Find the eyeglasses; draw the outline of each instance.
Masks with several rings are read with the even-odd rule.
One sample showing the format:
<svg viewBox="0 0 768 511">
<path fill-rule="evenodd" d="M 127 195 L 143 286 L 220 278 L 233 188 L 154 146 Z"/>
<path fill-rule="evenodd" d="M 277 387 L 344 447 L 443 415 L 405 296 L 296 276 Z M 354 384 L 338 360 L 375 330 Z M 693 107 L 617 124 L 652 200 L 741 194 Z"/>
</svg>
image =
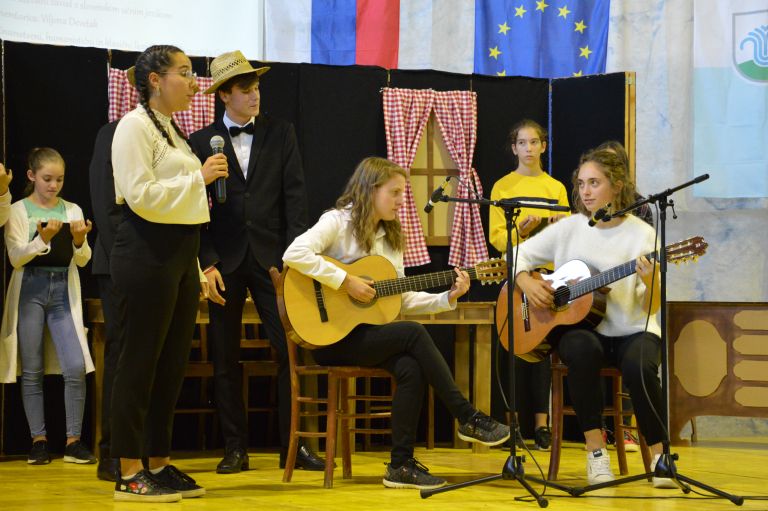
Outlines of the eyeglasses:
<svg viewBox="0 0 768 511">
<path fill-rule="evenodd" d="M 169 71 L 157 73 L 160 74 L 177 74 L 189 80 L 195 79 L 197 78 L 197 74 L 191 70 L 187 69 L 189 70 L 181 71 Z"/>
</svg>

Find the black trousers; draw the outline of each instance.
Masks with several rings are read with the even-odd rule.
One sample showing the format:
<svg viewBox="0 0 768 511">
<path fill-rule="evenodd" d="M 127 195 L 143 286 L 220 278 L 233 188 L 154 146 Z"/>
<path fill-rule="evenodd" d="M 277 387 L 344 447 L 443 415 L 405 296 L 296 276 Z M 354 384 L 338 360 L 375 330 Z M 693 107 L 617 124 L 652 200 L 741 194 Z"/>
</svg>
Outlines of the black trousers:
<svg viewBox="0 0 768 511">
<path fill-rule="evenodd" d="M 215 399 L 227 451 L 248 448 L 248 423 L 245 403 L 242 398 L 242 370 L 239 363 L 242 315 L 247 292 L 250 291 L 267 336 L 278 357 L 278 413 L 280 444 L 287 450 L 290 434 L 290 378 L 285 335 L 277 309 L 275 291 L 268 272 L 259 265 L 249 250 L 240 266 L 233 272 L 222 276 L 226 290 L 221 295 L 227 300 L 224 306 L 209 302 L 211 329 L 210 351 L 214 367 Z"/>
<path fill-rule="evenodd" d="M 100 453 L 100 459 L 111 458 L 111 408 L 113 383 L 119 357 L 121 352 L 122 340 L 121 334 L 122 328 L 122 320 L 120 316 L 123 310 L 120 304 L 120 298 L 109 275 L 96 275 L 104 318 L 104 324 L 105 330 L 102 391 L 101 436 L 99 443 Z"/>
<path fill-rule="evenodd" d="M 644 332 L 622 337 L 607 337 L 591 330 L 573 329 L 563 335 L 557 345 L 560 358 L 568 368 L 568 383 L 570 395 L 582 431 L 602 428 L 602 413 L 604 402 L 603 387 L 599 373 L 600 367 L 615 366 L 621 370 L 624 383 L 629 390 L 640 430 L 650 446 L 664 440 L 664 428 L 656 414 L 663 419 L 661 384 L 658 375 L 661 354 L 660 339 L 654 334 Z"/>
<path fill-rule="evenodd" d="M 532 411 L 537 414 L 540 413 L 549 414 L 550 404 L 550 394 L 552 379 L 550 358 L 546 357 L 542 360 L 538 362 L 528 362 L 518 357 L 514 357 L 515 368 L 516 388 L 521 389 L 527 389 L 531 397 Z"/>
<path fill-rule="evenodd" d="M 357 327 L 343 340 L 328 347 L 312 351 L 317 363 L 328 365 L 355 365 L 383 368 L 393 375 L 397 385 L 393 400 L 392 417 L 392 442 L 391 461 L 393 465 L 398 466 L 413 457 L 414 446 L 426 385 L 430 384 L 453 416 L 463 423 L 471 417 L 475 410 L 456 386 L 447 363 L 423 325 L 413 322 L 396 322 L 380 326 L 362 325 Z"/>
<path fill-rule="evenodd" d="M 199 227 L 150 223 L 126 209 L 125 219 L 119 226 L 111 256 L 110 272 L 123 304 L 123 332 L 122 347 L 113 384 L 111 410 L 111 456 L 125 458 L 164 457 L 170 454 L 174 410 L 182 384 L 191 344 L 199 302 L 200 286 L 197 259 L 199 244 Z"/>
</svg>

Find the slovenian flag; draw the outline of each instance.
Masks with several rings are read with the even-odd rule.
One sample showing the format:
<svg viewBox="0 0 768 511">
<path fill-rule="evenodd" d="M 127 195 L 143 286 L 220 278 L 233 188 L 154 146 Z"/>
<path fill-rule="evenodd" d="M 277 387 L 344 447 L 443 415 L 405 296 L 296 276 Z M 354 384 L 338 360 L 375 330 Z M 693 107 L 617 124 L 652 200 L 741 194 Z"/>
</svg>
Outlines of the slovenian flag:
<svg viewBox="0 0 768 511">
<path fill-rule="evenodd" d="M 768 58 L 768 3 L 764 0 L 697 0 L 694 4 L 694 72 L 693 79 L 694 135 L 693 176 L 710 173 L 710 179 L 694 186 L 694 196 L 721 198 L 749 198 L 768 197 Z"/>
<path fill-rule="evenodd" d="M 550 78 L 601 73 L 605 70 L 610 0 L 566 0 L 548 3 L 542 0 L 267 0 L 265 6 L 265 58 L 272 61 L 343 65 L 374 65 L 390 69 L 432 69 L 466 74 L 519 75 Z"/>
</svg>

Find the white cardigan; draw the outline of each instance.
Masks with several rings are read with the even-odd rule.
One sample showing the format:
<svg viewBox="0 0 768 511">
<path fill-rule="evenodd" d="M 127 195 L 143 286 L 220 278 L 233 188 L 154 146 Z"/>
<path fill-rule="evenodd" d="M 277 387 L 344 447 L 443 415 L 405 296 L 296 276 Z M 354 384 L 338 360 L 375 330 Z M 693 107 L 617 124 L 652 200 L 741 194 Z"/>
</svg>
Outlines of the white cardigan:
<svg viewBox="0 0 768 511">
<path fill-rule="evenodd" d="M 50 252 L 50 244 L 45 244 L 39 236 L 29 241 L 29 220 L 23 201 L 18 201 L 11 205 L 10 215 L 5 228 L 5 242 L 13 269 L 7 292 L 0 333 L 0 383 L 14 383 L 20 371 L 17 332 L 19 298 L 24 269 L 24 265 L 37 256 Z M 91 250 L 86 240 L 80 248 L 75 248 L 68 272 L 68 294 L 71 313 L 85 361 L 86 372 L 92 372 L 95 368 L 88 349 L 86 330 L 83 323 L 80 282 L 77 266 L 84 267 L 91 258 Z M 61 372 L 55 348 L 46 329 L 44 346 L 45 374 L 60 374 Z M 84 219 L 81 208 L 74 203 L 64 201 L 68 221 Z"/>
</svg>

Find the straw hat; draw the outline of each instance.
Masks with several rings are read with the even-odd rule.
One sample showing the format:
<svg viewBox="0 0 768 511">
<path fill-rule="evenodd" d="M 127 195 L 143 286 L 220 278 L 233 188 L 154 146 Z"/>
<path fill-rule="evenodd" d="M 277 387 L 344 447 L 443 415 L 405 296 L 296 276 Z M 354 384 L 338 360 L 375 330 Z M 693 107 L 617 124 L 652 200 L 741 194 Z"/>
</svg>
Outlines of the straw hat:
<svg viewBox="0 0 768 511">
<path fill-rule="evenodd" d="M 209 94 L 213 93 L 225 82 L 233 77 L 254 72 L 259 76 L 267 72 L 271 68 L 267 66 L 257 68 L 253 68 L 249 62 L 239 50 L 225 53 L 213 59 L 210 65 L 210 70 L 213 83 L 204 93 Z"/>
<path fill-rule="evenodd" d="M 131 85 L 135 87 L 136 86 L 135 77 L 135 66 L 132 66 L 126 70 L 126 76 L 129 83 Z"/>
</svg>

